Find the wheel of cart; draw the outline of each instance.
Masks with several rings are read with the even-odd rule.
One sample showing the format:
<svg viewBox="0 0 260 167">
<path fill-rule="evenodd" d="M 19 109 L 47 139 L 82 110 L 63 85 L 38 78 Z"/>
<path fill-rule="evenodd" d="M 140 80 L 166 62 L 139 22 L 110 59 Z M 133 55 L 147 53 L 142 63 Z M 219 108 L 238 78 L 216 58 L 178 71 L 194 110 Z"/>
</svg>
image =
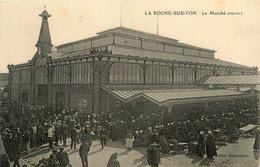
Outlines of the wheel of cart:
<svg viewBox="0 0 260 167">
<path fill-rule="evenodd" d="M 186 136 L 186 140 L 185 140 L 188 144 L 188 154 L 195 154 L 197 149 L 197 138 L 196 133 L 193 132 L 189 132 Z"/>
<path fill-rule="evenodd" d="M 168 153 L 169 151 L 169 145 L 167 141 L 165 140 L 161 140 L 159 144 L 159 146 L 161 153 Z"/>
<path fill-rule="evenodd" d="M 196 141 L 197 140 L 196 133 L 190 132 L 186 135 L 185 140 L 187 143 L 194 141 Z"/>
</svg>

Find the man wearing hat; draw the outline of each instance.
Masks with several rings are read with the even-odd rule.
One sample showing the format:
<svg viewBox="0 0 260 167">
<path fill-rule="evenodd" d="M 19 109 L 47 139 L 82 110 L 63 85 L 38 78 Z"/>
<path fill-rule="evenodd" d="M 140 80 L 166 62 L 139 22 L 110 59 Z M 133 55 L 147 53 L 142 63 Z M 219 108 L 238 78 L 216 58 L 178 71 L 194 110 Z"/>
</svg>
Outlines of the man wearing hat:
<svg viewBox="0 0 260 167">
<path fill-rule="evenodd" d="M 148 147 L 147 152 L 148 156 L 147 154 L 148 165 L 152 167 L 158 167 L 160 162 L 160 153 L 158 147 L 157 149 L 158 144 L 156 142 L 152 142 L 154 143 L 150 144 L 150 147 Z"/>
<path fill-rule="evenodd" d="M 61 126 L 59 122 L 55 124 L 55 135 L 54 133 L 55 141 L 55 146 L 58 146 L 58 143 L 60 139 L 61 135 Z"/>
<path fill-rule="evenodd" d="M 88 167 L 88 153 L 90 149 L 90 145 L 88 143 L 87 144 L 85 140 L 83 140 L 81 145 L 80 146 L 79 153 L 82 163 L 82 167 Z"/>
<path fill-rule="evenodd" d="M 74 126 L 71 130 L 71 150 L 73 147 L 74 145 L 74 149 L 76 149 L 77 135 L 76 125 L 74 125 Z"/>
<path fill-rule="evenodd" d="M 108 132 L 106 128 L 105 128 L 103 124 L 101 127 L 100 133 L 100 137 L 102 148 L 103 149 L 105 145 L 106 148 L 106 140 L 108 136 Z"/>
<path fill-rule="evenodd" d="M 159 139 L 160 137 L 158 133 L 158 130 L 156 129 L 154 129 L 154 131 L 151 137 L 151 142 L 154 142 L 159 143 Z"/>
<path fill-rule="evenodd" d="M 201 157 L 203 157 L 203 156 L 205 153 L 205 141 L 204 132 L 202 131 L 200 131 L 198 139 L 197 150 L 198 155 Z"/>
<path fill-rule="evenodd" d="M 66 146 L 66 140 L 68 135 L 69 129 L 65 121 L 63 121 L 63 125 L 61 127 L 61 133 L 63 142 L 63 146 Z"/>
<path fill-rule="evenodd" d="M 48 130 L 48 138 L 49 144 L 49 148 L 52 148 L 53 146 L 53 142 L 54 130 L 52 125 L 50 123 Z"/>
<path fill-rule="evenodd" d="M 213 156 L 217 155 L 215 143 L 215 137 L 213 135 L 211 130 L 210 130 L 206 133 L 208 133 L 206 139 L 206 153 L 208 158 L 213 158 Z"/>
<path fill-rule="evenodd" d="M 129 152 L 133 147 L 134 137 L 132 133 L 131 134 L 131 130 L 128 130 L 128 132 L 126 136 L 124 137 L 126 138 L 125 141 L 126 139 L 125 145 L 127 149 L 126 152 Z"/>
<path fill-rule="evenodd" d="M 24 145 L 26 149 L 26 154 L 30 154 L 30 133 L 28 129 L 26 129 L 22 138 Z"/>
<path fill-rule="evenodd" d="M 67 153 L 67 152 L 64 151 L 64 147 L 59 147 L 59 151 L 60 150 L 57 154 L 57 158 L 59 161 L 59 167 L 66 167 L 69 163 L 69 157 Z"/>
</svg>

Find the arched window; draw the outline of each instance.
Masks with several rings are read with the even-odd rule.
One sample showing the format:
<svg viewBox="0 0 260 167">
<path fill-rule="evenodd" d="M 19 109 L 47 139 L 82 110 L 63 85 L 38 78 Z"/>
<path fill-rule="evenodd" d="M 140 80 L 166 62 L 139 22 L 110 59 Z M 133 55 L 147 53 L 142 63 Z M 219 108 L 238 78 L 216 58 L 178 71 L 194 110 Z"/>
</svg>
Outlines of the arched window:
<svg viewBox="0 0 260 167">
<path fill-rule="evenodd" d="M 60 66 L 56 66 L 53 72 L 53 84 L 69 84 L 69 69 L 67 65 L 62 65 Z"/>
<path fill-rule="evenodd" d="M 35 72 L 35 83 L 38 84 L 48 84 L 48 76 L 47 78 L 48 73 L 48 69 L 44 67 L 38 67 L 38 68 Z"/>
<path fill-rule="evenodd" d="M 133 63 L 129 63 L 119 62 L 121 63 L 116 63 L 112 65 L 110 69 L 109 82 L 111 84 L 142 84 L 143 82 L 143 71 L 140 65 L 138 64 Z"/>
</svg>

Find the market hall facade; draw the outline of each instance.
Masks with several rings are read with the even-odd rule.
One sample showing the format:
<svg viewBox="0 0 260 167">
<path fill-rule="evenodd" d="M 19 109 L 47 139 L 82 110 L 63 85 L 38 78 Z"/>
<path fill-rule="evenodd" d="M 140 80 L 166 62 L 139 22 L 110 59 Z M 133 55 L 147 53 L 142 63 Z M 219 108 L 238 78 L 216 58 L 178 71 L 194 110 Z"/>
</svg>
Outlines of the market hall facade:
<svg viewBox="0 0 260 167">
<path fill-rule="evenodd" d="M 8 65 L 9 73 L 9 99 L 21 103 L 40 104 L 46 106 L 54 112 L 58 112 L 65 110 L 77 109 L 86 112 L 110 112 L 120 107 L 140 105 L 140 103 L 150 102 L 159 107 L 164 106 L 169 112 L 174 103 L 166 103 L 175 99 L 175 96 L 179 97 L 179 103 L 183 102 L 188 103 L 190 98 L 192 103 L 196 103 L 198 99 L 207 100 L 222 99 L 248 97 L 248 95 L 235 90 L 229 91 L 207 89 L 196 84 L 199 81 L 208 76 L 254 75 L 258 71 L 257 67 L 249 67 L 217 59 L 214 56 L 215 51 L 182 43 L 177 40 L 131 29 L 123 27 L 119 27 L 101 32 L 97 33 L 97 36 L 53 47 L 50 33 L 48 20 L 51 15 L 45 10 L 39 15 L 42 19 L 39 38 L 36 44 L 37 52 L 33 55 L 31 60 L 25 63 L 16 65 Z M 154 97 L 156 92 L 159 97 L 169 96 L 162 102 Z M 176 96 L 176 92 L 180 94 Z"/>
</svg>

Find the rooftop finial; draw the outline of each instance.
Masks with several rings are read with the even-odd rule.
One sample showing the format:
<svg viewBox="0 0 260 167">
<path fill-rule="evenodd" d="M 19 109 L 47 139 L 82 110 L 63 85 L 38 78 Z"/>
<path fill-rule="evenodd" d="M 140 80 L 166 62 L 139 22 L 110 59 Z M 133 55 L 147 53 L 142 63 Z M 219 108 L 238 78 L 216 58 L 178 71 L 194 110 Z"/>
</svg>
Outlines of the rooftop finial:
<svg viewBox="0 0 260 167">
<path fill-rule="evenodd" d="M 42 51 L 47 52 L 45 53 L 50 53 L 51 51 L 52 44 L 50 34 L 48 23 L 48 18 L 52 16 L 45 10 L 38 16 L 42 17 L 42 21 L 39 37 L 37 44 L 36 42 L 36 47 Z M 46 7 L 45 5 L 44 7 Z"/>
</svg>

